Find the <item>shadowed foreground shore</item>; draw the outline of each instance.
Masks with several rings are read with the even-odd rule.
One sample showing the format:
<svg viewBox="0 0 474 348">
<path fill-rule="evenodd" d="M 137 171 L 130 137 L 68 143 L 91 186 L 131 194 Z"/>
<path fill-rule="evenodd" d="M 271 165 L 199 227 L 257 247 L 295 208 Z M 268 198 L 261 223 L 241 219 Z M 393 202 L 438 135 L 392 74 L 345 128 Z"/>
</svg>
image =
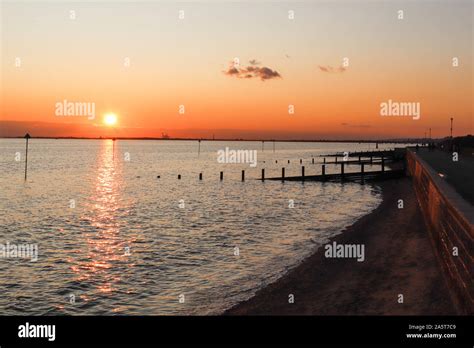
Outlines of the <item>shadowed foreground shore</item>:
<svg viewBox="0 0 474 348">
<path fill-rule="evenodd" d="M 410 177 L 397 180 L 390 180 L 379 184 L 383 190 L 383 202 L 375 211 L 359 220 L 342 233 L 331 240 L 342 244 L 365 244 L 365 262 L 359 262 L 355 259 L 333 259 L 325 257 L 323 247 L 297 267 L 280 279 L 259 291 L 254 297 L 237 305 L 224 313 L 228 315 L 415 315 L 451 315 L 456 313 L 445 282 L 433 251 L 423 219 L 414 194 Z M 397 199 L 404 199 L 404 209 L 397 209 Z M 294 294 L 294 304 L 288 303 L 288 294 Z M 404 304 L 398 303 L 398 294 L 403 294 Z"/>
</svg>

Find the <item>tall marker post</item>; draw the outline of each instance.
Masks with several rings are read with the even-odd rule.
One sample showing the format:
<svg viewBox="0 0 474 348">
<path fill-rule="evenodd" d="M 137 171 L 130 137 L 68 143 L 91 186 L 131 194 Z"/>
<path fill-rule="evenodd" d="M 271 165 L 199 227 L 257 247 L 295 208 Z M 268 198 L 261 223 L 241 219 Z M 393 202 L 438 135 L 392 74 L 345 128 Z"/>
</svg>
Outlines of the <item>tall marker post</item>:
<svg viewBox="0 0 474 348">
<path fill-rule="evenodd" d="M 24 137 L 26 140 L 26 146 L 25 163 L 25 175 L 24 179 L 26 182 L 27 178 L 27 169 L 28 153 L 28 142 L 30 137 L 29 133 L 26 133 Z"/>
</svg>

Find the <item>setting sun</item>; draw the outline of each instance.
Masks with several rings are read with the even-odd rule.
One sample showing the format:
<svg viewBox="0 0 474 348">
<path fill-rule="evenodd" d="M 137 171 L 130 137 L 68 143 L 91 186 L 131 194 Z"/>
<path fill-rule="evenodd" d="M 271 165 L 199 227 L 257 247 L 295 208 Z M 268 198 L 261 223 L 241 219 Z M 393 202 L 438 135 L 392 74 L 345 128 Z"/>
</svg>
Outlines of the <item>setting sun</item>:
<svg viewBox="0 0 474 348">
<path fill-rule="evenodd" d="M 115 114 L 111 113 L 104 115 L 104 121 L 103 119 L 104 124 L 109 125 L 107 126 L 112 126 L 116 124 L 117 122 L 117 116 Z"/>
</svg>

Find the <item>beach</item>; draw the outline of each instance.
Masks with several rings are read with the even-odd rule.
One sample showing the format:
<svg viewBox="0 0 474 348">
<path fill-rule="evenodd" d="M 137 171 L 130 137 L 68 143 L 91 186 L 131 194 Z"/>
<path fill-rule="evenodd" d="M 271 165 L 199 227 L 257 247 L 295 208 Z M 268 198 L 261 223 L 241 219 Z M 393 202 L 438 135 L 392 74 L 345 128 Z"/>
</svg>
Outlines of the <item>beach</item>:
<svg viewBox="0 0 474 348">
<path fill-rule="evenodd" d="M 354 258 L 326 258 L 324 247 L 319 247 L 316 252 L 275 282 L 258 291 L 256 295 L 226 311 L 225 315 L 452 315 L 456 313 L 440 268 L 436 259 L 412 185 L 411 178 L 376 183 L 382 188 L 383 201 L 373 212 L 361 218 L 330 241 L 340 244 L 363 244 L 365 248 L 365 261 L 359 262 Z M 399 198 L 403 200 L 403 208 L 399 209 L 397 205 Z M 289 303 L 289 294 L 294 295 L 294 303 Z M 403 303 L 399 303 L 400 295 L 403 295 Z"/>
</svg>

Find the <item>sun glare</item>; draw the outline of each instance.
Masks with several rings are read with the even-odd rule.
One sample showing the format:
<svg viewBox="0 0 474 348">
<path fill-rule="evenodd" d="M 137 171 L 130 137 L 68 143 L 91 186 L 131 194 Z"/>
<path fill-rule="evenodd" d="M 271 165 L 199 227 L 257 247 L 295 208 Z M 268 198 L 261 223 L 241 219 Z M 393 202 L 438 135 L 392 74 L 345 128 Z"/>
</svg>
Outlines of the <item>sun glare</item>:
<svg viewBox="0 0 474 348">
<path fill-rule="evenodd" d="M 103 119 L 104 124 L 108 126 L 112 126 L 116 124 L 117 122 L 117 118 L 116 114 L 111 113 L 104 115 L 104 121 Z"/>
</svg>

